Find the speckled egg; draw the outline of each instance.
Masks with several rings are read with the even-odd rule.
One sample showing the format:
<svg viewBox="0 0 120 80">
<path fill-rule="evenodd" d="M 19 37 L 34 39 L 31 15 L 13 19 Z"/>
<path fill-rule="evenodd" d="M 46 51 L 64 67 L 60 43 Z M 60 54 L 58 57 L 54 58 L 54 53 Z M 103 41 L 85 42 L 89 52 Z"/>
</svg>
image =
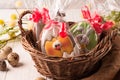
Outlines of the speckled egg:
<svg viewBox="0 0 120 80">
<path fill-rule="evenodd" d="M 11 52 L 7 57 L 7 59 L 10 65 L 14 67 L 18 65 L 19 59 L 19 55 L 17 53 L 13 52 Z"/>
<path fill-rule="evenodd" d="M 7 59 L 8 54 L 12 52 L 12 48 L 7 46 L 3 48 L 0 50 L 0 59 L 4 59 L 3 60 Z"/>
<path fill-rule="evenodd" d="M 12 52 L 12 48 L 8 46 L 5 47 L 1 50 L 4 50 L 5 53 L 11 53 Z"/>
<path fill-rule="evenodd" d="M 7 70 L 7 66 L 5 61 L 4 60 L 0 60 L 0 71 L 6 71 Z"/>
<path fill-rule="evenodd" d="M 39 77 L 34 80 L 46 80 L 46 79 L 42 77 Z"/>
</svg>

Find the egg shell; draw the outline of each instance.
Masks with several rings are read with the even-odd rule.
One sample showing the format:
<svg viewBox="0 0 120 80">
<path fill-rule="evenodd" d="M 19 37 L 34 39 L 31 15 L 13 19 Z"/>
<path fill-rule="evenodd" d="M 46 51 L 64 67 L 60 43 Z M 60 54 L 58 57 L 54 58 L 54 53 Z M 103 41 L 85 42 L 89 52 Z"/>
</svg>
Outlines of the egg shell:
<svg viewBox="0 0 120 80">
<path fill-rule="evenodd" d="M 0 71 L 6 71 L 7 70 L 7 66 L 5 61 L 4 60 L 0 60 Z"/>
<path fill-rule="evenodd" d="M 46 79 L 42 77 L 39 77 L 34 80 L 46 80 Z"/>
<path fill-rule="evenodd" d="M 9 46 L 7 46 L 2 49 L 6 54 L 8 54 L 12 52 L 12 48 Z"/>
<path fill-rule="evenodd" d="M 1 50 L 0 53 L 0 59 L 5 60 L 7 56 L 3 50 Z"/>
<path fill-rule="evenodd" d="M 7 58 L 8 54 L 12 52 L 12 48 L 8 46 L 5 46 L 7 47 L 2 48 L 0 52 L 0 59 L 4 59 L 3 60 Z"/>
<path fill-rule="evenodd" d="M 13 52 L 11 52 L 7 57 L 7 59 L 10 65 L 14 67 L 18 65 L 19 59 L 19 55 L 17 53 Z"/>
<path fill-rule="evenodd" d="M 0 59 L 4 60 L 8 58 L 7 57 L 9 53 L 7 53 L 3 50 L 1 50 L 0 53 Z"/>
</svg>

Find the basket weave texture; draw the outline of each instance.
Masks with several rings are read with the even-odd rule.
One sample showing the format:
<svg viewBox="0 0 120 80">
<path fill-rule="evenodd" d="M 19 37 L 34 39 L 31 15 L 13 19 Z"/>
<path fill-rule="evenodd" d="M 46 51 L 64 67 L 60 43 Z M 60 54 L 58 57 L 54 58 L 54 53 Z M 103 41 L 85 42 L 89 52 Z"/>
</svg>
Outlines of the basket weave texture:
<svg viewBox="0 0 120 80">
<path fill-rule="evenodd" d="M 110 51 L 112 47 L 112 42 L 111 44 L 113 37 L 115 37 L 117 33 L 117 31 L 116 30 L 112 30 L 112 31 L 107 33 L 107 35 L 101 39 L 94 49 L 93 49 L 88 53 L 83 54 L 77 57 L 75 57 L 71 60 L 67 58 L 54 58 L 46 56 L 45 53 L 43 53 L 40 51 L 35 47 L 35 43 L 33 39 L 32 31 L 25 31 L 22 27 L 22 17 L 26 15 L 27 14 L 32 14 L 32 11 L 25 11 L 20 15 L 19 19 L 18 24 L 20 28 L 22 36 L 22 44 L 25 49 L 25 50 L 29 51 L 30 54 L 32 58 L 35 63 L 35 67 L 36 67 L 39 73 L 47 77 L 53 78 L 55 80 L 77 80 L 82 78 L 92 73 L 90 72 L 93 72 L 94 68 L 98 67 L 95 65 Z"/>
</svg>

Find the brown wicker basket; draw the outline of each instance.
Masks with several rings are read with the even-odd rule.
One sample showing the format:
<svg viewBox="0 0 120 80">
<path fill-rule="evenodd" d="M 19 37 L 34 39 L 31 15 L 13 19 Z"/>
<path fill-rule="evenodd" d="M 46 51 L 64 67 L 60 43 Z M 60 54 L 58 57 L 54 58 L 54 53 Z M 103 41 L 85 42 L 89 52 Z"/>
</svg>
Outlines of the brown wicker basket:
<svg viewBox="0 0 120 80">
<path fill-rule="evenodd" d="M 39 73 L 47 77 L 53 78 L 55 80 L 77 80 L 82 78 L 90 74 L 91 74 L 91 71 L 92 73 L 95 67 L 96 69 L 96 64 L 109 52 L 112 47 L 112 42 L 111 44 L 113 37 L 117 36 L 115 35 L 118 33 L 114 30 L 108 33 L 107 34 L 104 38 L 102 38 L 100 42 L 99 42 L 97 46 L 88 53 L 83 54 L 77 57 L 75 57 L 71 60 L 70 60 L 66 58 L 56 58 L 48 57 L 43 53 L 40 51 L 35 47 L 35 43 L 33 39 L 32 31 L 25 31 L 22 27 L 22 17 L 27 14 L 31 14 L 33 12 L 31 11 L 25 11 L 20 15 L 19 19 L 18 24 L 20 28 L 22 36 L 22 44 L 25 49 L 29 51 L 31 56 L 35 63 L 35 67 L 36 67 Z"/>
</svg>

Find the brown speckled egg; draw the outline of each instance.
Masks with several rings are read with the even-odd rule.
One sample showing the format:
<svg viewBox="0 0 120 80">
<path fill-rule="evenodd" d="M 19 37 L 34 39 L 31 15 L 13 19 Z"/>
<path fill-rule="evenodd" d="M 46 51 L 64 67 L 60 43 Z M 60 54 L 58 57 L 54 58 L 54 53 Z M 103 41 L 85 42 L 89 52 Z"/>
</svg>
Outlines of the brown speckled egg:
<svg viewBox="0 0 120 80">
<path fill-rule="evenodd" d="M 0 58 L 1 60 L 5 60 L 6 59 L 8 54 L 6 54 L 2 49 L 0 52 Z"/>
<path fill-rule="evenodd" d="M 2 48 L 0 52 L 0 59 L 4 59 L 3 60 L 7 59 L 8 54 L 12 52 L 12 48 L 8 46 L 7 46 L 3 48 Z"/>
<path fill-rule="evenodd" d="M 19 59 L 19 55 L 17 53 L 13 52 L 11 52 L 7 57 L 7 59 L 10 65 L 14 67 L 18 65 Z"/>
<path fill-rule="evenodd" d="M 46 80 L 46 79 L 42 77 L 39 77 L 34 80 Z"/>
<path fill-rule="evenodd" d="M 7 70 L 7 66 L 5 61 L 4 60 L 0 60 L 0 71 L 6 71 Z"/>
<path fill-rule="evenodd" d="M 6 54 L 8 54 L 12 52 L 12 48 L 8 46 L 7 46 L 2 49 Z"/>
</svg>

